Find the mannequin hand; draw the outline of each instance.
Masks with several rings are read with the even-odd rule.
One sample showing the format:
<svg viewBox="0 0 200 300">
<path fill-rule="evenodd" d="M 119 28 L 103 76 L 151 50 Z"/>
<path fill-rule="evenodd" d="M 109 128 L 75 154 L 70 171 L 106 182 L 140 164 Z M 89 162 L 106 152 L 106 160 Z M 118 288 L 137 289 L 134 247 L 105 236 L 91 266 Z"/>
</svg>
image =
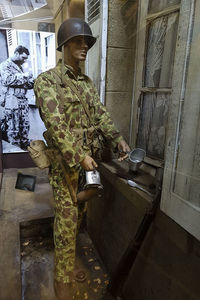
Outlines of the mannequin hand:
<svg viewBox="0 0 200 300">
<path fill-rule="evenodd" d="M 121 161 L 127 158 L 128 156 L 128 152 L 132 151 L 131 150 L 127 143 L 126 144 L 125 140 L 121 140 L 118 144 L 118 149 L 120 153 L 120 156 L 118 160 Z"/>
<path fill-rule="evenodd" d="M 80 162 L 81 167 L 85 170 L 88 171 L 93 171 L 95 167 L 96 169 L 98 166 L 94 160 L 93 158 L 88 155 L 83 159 L 84 160 Z"/>
</svg>

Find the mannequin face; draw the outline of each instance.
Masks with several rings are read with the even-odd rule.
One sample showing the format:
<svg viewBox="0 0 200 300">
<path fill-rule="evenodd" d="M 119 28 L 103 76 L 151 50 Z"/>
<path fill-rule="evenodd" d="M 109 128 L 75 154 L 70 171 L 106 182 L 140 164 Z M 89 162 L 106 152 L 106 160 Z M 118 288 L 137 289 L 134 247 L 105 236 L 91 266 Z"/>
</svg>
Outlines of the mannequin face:
<svg viewBox="0 0 200 300">
<path fill-rule="evenodd" d="M 65 53 L 70 60 L 78 62 L 83 61 L 85 61 L 89 47 L 88 48 L 87 39 L 83 36 L 78 36 L 73 38 L 68 41 L 64 48 Z"/>
</svg>

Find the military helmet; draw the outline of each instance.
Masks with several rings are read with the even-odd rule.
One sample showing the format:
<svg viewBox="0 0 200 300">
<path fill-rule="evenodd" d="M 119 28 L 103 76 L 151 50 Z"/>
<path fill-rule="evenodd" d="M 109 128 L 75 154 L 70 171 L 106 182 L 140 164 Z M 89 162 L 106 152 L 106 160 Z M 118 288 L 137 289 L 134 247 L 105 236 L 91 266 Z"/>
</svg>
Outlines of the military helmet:
<svg viewBox="0 0 200 300">
<path fill-rule="evenodd" d="M 58 45 L 57 50 L 60 51 L 62 50 L 62 46 L 68 41 L 72 38 L 78 36 L 86 36 L 87 38 L 87 43 L 89 48 L 91 48 L 94 44 L 96 42 L 96 38 L 92 35 L 92 32 L 89 26 L 83 19 L 75 18 L 70 18 L 63 22 L 59 28 L 57 36 L 57 43 Z"/>
</svg>

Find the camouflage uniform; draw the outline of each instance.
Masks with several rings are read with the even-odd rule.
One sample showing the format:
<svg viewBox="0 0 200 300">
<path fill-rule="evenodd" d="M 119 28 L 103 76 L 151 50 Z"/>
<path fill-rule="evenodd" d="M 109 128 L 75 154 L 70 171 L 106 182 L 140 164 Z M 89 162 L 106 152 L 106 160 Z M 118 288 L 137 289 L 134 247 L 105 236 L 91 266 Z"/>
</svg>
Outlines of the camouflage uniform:
<svg viewBox="0 0 200 300">
<path fill-rule="evenodd" d="M 61 103 L 57 88 L 55 78 L 51 70 L 41 73 L 36 80 L 34 88 L 38 107 L 39 107 L 41 116 L 46 126 L 48 135 L 51 138 L 47 140 L 48 145 L 55 148 L 62 155 L 63 163 L 58 159 L 57 153 L 53 156 L 50 171 L 50 182 L 53 188 L 55 203 L 55 216 L 54 231 L 55 253 L 55 278 L 65 283 L 70 282 L 70 274 L 74 267 L 75 251 L 75 245 L 77 229 L 78 213 L 81 218 L 81 209 L 73 203 L 68 190 L 61 164 L 64 164 L 66 169 L 70 176 L 73 188 L 77 193 L 80 164 L 87 154 L 91 155 L 91 143 L 87 143 L 90 133 L 88 129 L 90 126 L 88 118 L 80 101 L 76 94 L 68 87 L 64 87 L 64 107 Z M 119 133 L 115 128 L 106 109 L 101 103 L 97 92 L 91 80 L 85 75 L 80 72 L 77 77 L 74 75 L 73 70 L 70 66 L 64 66 L 64 76 L 74 84 L 81 94 L 83 100 L 87 105 L 96 128 L 108 139 L 109 139 L 114 147 L 122 138 Z M 59 61 L 55 69 L 57 73 L 61 74 L 61 61 Z"/>
<path fill-rule="evenodd" d="M 26 97 L 27 90 L 33 88 L 33 80 L 28 79 L 25 75 L 21 66 L 17 65 L 10 57 L 5 62 L 1 63 L 0 67 L 1 81 L 1 98 L 0 105 L 4 107 L 4 112 L 2 116 L 1 122 L 2 138 L 11 144 L 16 145 L 22 148 L 26 148 L 28 141 L 28 136 L 30 127 L 29 120 L 29 107 L 28 100 Z"/>
</svg>

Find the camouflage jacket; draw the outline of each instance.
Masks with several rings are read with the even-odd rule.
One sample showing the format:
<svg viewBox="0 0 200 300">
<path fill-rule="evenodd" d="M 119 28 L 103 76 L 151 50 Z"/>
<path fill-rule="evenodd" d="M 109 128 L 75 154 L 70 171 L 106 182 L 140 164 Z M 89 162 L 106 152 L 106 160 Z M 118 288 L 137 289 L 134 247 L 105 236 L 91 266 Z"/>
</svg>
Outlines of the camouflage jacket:
<svg viewBox="0 0 200 300">
<path fill-rule="evenodd" d="M 28 89 L 32 89 L 34 84 L 33 80 L 29 80 L 25 75 L 22 68 L 15 63 L 13 62 L 11 58 L 8 58 L 8 59 L 0 64 L 0 69 L 1 91 L 1 103 L 5 101 L 5 107 L 8 108 L 13 109 L 18 107 L 18 102 L 17 98 L 24 98 Z"/>
<path fill-rule="evenodd" d="M 91 124 L 77 95 L 68 86 L 64 87 L 64 91 L 63 106 L 61 103 L 59 94 L 57 89 L 56 80 L 51 69 L 39 75 L 35 82 L 34 89 L 36 97 L 36 103 L 40 110 L 40 114 L 45 124 L 49 136 L 51 136 L 54 146 L 59 149 L 62 155 L 69 167 L 73 167 L 83 160 L 88 153 L 88 149 L 81 145 L 77 140 L 83 137 L 76 134 L 79 130 L 87 131 Z M 80 72 L 77 77 L 74 75 L 72 67 L 64 65 L 64 75 L 69 81 L 69 78 L 77 88 L 89 110 L 91 118 L 96 129 L 98 129 L 106 139 L 108 139 L 112 144 L 114 148 L 122 138 L 119 133 L 115 128 L 106 109 L 100 101 L 96 88 L 90 79 L 85 75 Z M 55 68 L 56 73 L 61 75 L 61 62 L 60 60 Z"/>
</svg>

